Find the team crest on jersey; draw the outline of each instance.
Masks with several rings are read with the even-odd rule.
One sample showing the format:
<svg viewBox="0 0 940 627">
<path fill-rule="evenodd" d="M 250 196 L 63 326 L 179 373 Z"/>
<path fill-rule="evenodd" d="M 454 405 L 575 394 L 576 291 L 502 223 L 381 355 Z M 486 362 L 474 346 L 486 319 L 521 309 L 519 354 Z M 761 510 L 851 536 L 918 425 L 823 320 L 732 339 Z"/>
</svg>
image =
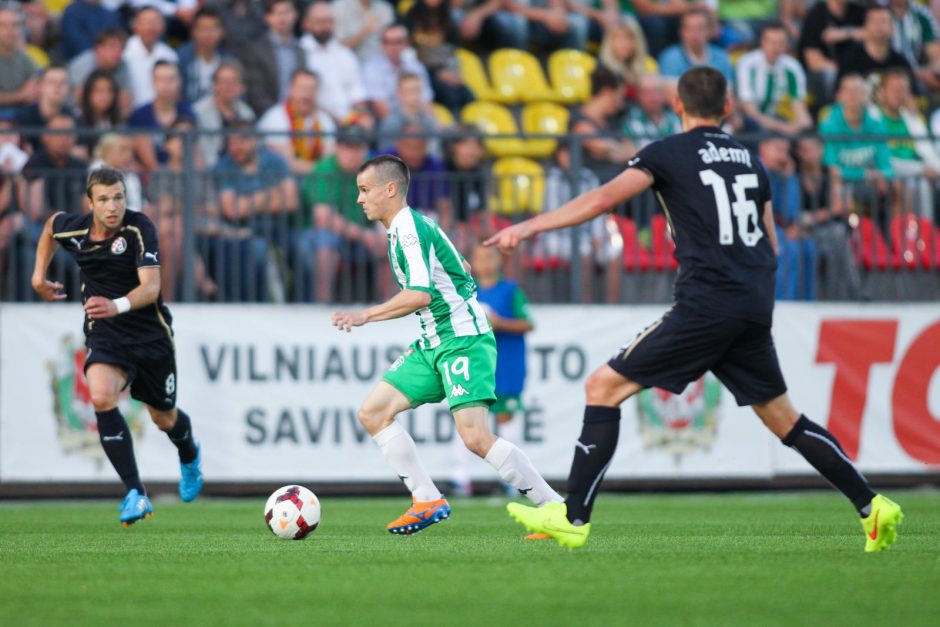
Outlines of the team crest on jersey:
<svg viewBox="0 0 940 627">
<path fill-rule="evenodd" d="M 111 243 L 111 252 L 116 255 L 122 254 L 127 248 L 127 244 L 126 240 L 122 237 L 118 237 Z"/>
<path fill-rule="evenodd" d="M 90 353 L 83 349 L 77 335 L 68 334 L 62 338 L 60 351 L 57 357 L 47 363 L 53 400 L 52 405 L 58 441 L 65 455 L 78 454 L 90 460 L 99 468 L 106 462 L 105 454 L 99 442 L 96 417 L 84 371 L 85 362 Z M 119 396 L 118 407 L 125 418 L 133 438 L 139 440 L 143 433 L 143 424 L 140 418 L 143 405 L 129 396 L 129 389 L 124 389 Z M 48 406 L 44 401 L 37 406 Z"/>
<path fill-rule="evenodd" d="M 415 234 L 410 233 L 400 238 L 401 246 L 411 246 L 418 243 L 418 239 Z"/>
<path fill-rule="evenodd" d="M 699 449 L 708 451 L 714 442 L 717 432 L 722 385 L 710 372 L 690 384 L 682 393 L 675 395 L 658 388 L 644 389 L 637 397 L 638 418 L 640 434 L 646 448 L 659 449 L 673 456 L 677 465 L 681 462 L 682 457 Z"/>
</svg>

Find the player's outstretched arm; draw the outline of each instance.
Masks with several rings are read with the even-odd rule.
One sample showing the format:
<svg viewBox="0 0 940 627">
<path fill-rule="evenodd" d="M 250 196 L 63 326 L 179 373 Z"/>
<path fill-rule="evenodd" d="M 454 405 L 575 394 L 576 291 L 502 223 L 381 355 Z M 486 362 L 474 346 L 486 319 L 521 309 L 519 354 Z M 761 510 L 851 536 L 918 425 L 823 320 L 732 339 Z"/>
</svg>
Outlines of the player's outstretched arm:
<svg viewBox="0 0 940 627">
<path fill-rule="evenodd" d="M 512 250 L 521 242 L 539 233 L 577 225 L 586 222 L 641 193 L 651 186 L 653 181 L 651 175 L 643 169 L 629 168 L 615 178 L 602 186 L 580 195 L 553 211 L 548 211 L 530 219 L 501 230 L 483 243 L 488 246 L 496 246 L 504 251 Z"/>
<path fill-rule="evenodd" d="M 350 331 L 354 327 L 361 326 L 367 323 L 391 319 L 400 318 L 415 312 L 429 304 L 431 299 L 430 293 L 425 291 L 410 289 L 404 289 L 386 302 L 358 312 L 352 312 L 336 311 L 331 318 L 332 324 L 340 330 Z"/>
<path fill-rule="evenodd" d="M 159 266 L 148 266 L 138 268 L 139 285 L 124 296 L 113 300 L 102 296 L 91 296 L 86 302 L 84 308 L 90 319 L 98 319 L 109 318 L 134 309 L 138 309 L 147 306 L 156 302 L 159 296 L 161 287 L 160 270 Z"/>
<path fill-rule="evenodd" d="M 47 280 L 46 273 L 51 262 L 58 245 L 52 235 L 53 222 L 58 213 L 47 220 L 41 233 L 37 246 L 34 269 L 32 280 L 32 287 L 44 301 L 54 301 L 66 299 L 62 284 L 57 282 Z"/>
</svg>

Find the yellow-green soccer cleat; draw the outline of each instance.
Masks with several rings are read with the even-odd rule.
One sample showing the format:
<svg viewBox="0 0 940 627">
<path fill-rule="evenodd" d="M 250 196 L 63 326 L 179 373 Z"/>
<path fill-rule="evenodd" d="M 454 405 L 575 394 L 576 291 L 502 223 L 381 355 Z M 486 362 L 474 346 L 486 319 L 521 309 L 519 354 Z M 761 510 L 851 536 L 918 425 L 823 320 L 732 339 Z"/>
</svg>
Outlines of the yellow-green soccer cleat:
<svg viewBox="0 0 940 627">
<path fill-rule="evenodd" d="M 899 505 L 879 494 L 874 497 L 871 502 L 871 510 L 870 515 L 860 520 L 866 535 L 865 552 L 874 552 L 886 549 L 897 539 L 897 526 L 903 521 L 903 514 Z"/>
<path fill-rule="evenodd" d="M 567 511 L 565 503 L 551 502 L 537 508 L 523 505 L 519 503 L 507 503 L 507 509 L 511 517 L 526 527 L 532 533 L 542 533 L 552 537 L 561 545 L 572 549 L 581 547 L 586 543 L 590 530 L 590 523 L 580 526 L 571 525 L 566 516 Z"/>
</svg>

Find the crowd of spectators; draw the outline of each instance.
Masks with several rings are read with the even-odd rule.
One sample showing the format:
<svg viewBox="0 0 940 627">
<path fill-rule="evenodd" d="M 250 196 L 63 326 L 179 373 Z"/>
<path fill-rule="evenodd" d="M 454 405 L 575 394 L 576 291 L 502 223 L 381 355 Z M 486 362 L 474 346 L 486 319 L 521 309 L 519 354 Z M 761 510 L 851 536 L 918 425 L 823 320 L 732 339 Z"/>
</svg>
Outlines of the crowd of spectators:
<svg viewBox="0 0 940 627">
<path fill-rule="evenodd" d="M 453 122 L 475 98 L 457 51 L 466 48 L 483 59 L 500 47 L 528 49 L 544 62 L 556 49 L 586 50 L 596 57 L 589 98 L 568 108 L 568 138 L 543 163 L 542 210 L 553 210 L 576 192 L 611 179 L 649 141 L 682 131 L 671 105 L 678 77 L 688 68 L 705 63 L 721 70 L 733 86 L 734 108 L 724 127 L 743 138 L 769 171 L 781 249 L 778 298 L 864 297 L 853 241 L 858 216 L 870 219 L 879 233 L 889 234 L 891 218 L 907 210 L 935 224 L 940 155 L 932 138 L 940 135 L 940 44 L 935 5 L 906 0 L 861 3 L 844 0 L 409 0 L 32 0 L 0 3 L 0 298 L 27 298 L 33 248 L 43 221 L 55 211 L 84 212 L 83 182 L 88 169 L 106 164 L 128 173 L 128 209 L 152 214 L 164 242 L 164 296 L 179 297 L 180 275 L 190 270 L 200 297 L 223 300 L 328 301 L 338 298 L 368 300 L 388 295 L 384 234 L 356 206 L 355 169 L 371 152 L 398 154 L 412 169 L 411 206 L 436 218 L 465 252 L 495 225 L 487 209 L 494 192 L 485 137 L 475 128 Z M 529 253 L 606 276 L 608 298 L 617 300 L 625 247 L 647 245 L 654 203 L 641 202 L 617 210 L 639 228 L 637 240 L 626 239 L 617 222 L 606 218 L 584 226 L 574 237 L 564 233 L 536 241 Z M 195 267 L 183 268 L 184 197 L 195 215 Z M 839 280 L 820 286 L 821 269 Z M 57 258 L 63 277 L 75 271 Z"/>
</svg>

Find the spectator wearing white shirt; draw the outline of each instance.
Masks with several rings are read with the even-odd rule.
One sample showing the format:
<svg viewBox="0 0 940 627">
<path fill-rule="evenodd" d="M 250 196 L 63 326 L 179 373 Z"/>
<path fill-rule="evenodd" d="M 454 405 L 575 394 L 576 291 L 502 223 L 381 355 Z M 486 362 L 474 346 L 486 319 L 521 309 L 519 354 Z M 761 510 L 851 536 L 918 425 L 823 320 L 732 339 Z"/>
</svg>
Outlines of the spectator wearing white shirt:
<svg viewBox="0 0 940 627">
<path fill-rule="evenodd" d="M 405 73 L 417 75 L 420 79 L 422 86 L 422 101 L 429 104 L 433 99 L 433 92 L 430 86 L 430 80 L 426 69 L 411 51 L 407 53 L 409 44 L 407 30 L 400 24 L 393 24 L 384 29 L 381 40 L 382 52 L 370 58 L 363 64 L 362 71 L 367 97 L 378 117 L 383 118 L 391 111 L 390 105 L 396 98 L 399 76 Z"/>
<path fill-rule="evenodd" d="M 335 151 L 335 139 L 336 125 L 331 116 L 317 106 L 317 99 L 319 80 L 316 74 L 306 69 L 297 69 L 293 74 L 285 101 L 275 104 L 262 116 L 257 125 L 257 131 L 267 134 L 265 141 L 268 147 L 282 156 L 288 163 L 292 173 L 302 175 L 309 173 L 318 159 Z"/>
<path fill-rule="evenodd" d="M 361 62 L 381 52 L 380 38 L 385 28 L 394 22 L 395 16 L 391 5 L 385 0 L 334 0 L 334 15 L 336 22 L 336 35 L 342 44 L 354 51 Z"/>
<path fill-rule="evenodd" d="M 167 61 L 175 64 L 178 60 L 176 52 L 166 44 L 160 41 L 165 29 L 164 19 L 160 11 L 152 7 L 143 7 L 135 15 L 132 28 L 134 35 L 128 40 L 123 52 L 123 59 L 129 71 L 134 107 L 139 107 L 153 100 L 155 95 L 152 80 L 152 70 L 157 61 Z"/>
<path fill-rule="evenodd" d="M 340 122 L 347 117 L 354 106 L 366 100 L 366 94 L 361 75 L 361 71 L 358 60 L 351 50 L 339 42 L 335 36 L 333 10 L 332 5 L 322 0 L 318 0 L 309 5 L 302 24 L 302 28 L 306 34 L 300 39 L 300 44 L 306 54 L 307 68 L 317 73 L 320 79 L 320 88 L 318 96 L 319 106 Z"/>
</svg>

